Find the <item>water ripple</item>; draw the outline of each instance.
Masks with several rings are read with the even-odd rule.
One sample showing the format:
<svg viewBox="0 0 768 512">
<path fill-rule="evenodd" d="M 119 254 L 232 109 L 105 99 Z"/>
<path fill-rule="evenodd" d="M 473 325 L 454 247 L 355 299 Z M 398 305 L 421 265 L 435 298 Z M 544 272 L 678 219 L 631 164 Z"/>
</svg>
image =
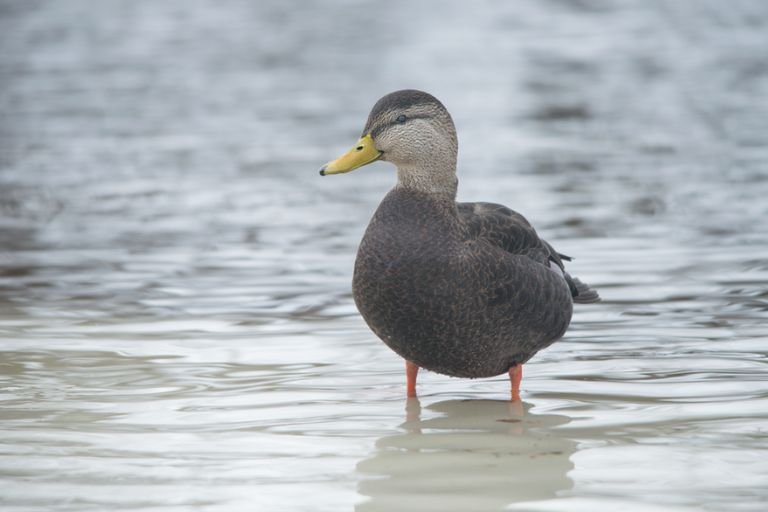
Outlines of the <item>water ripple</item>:
<svg viewBox="0 0 768 512">
<path fill-rule="evenodd" d="M 764 510 L 768 408 L 768 230 L 768 147 L 766 57 L 768 11 L 762 2 L 561 2 L 467 4 L 463 2 L 305 3 L 300 10 L 283 2 L 144 2 L 0 2 L 0 258 L 0 501 L 7 510 L 366 510 Z M 449 106 L 460 132 L 460 200 L 500 201 L 524 213 L 559 250 L 575 257 L 569 268 L 600 291 L 603 303 L 577 308 L 568 335 L 527 364 L 522 404 L 509 404 L 507 379 L 457 380 L 424 372 L 420 379 L 421 403 L 403 400 L 403 363 L 372 335 L 357 313 L 349 290 L 354 254 L 367 222 L 395 175 L 381 163 L 347 177 L 320 181 L 315 169 L 355 139 L 373 100 L 389 90 L 414 86 L 434 92 Z"/>
</svg>

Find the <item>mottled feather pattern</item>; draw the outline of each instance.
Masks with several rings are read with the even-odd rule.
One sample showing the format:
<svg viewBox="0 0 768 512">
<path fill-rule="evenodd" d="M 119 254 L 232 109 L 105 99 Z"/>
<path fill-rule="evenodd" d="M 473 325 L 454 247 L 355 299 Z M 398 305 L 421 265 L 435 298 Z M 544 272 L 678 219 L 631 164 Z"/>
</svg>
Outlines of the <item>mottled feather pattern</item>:
<svg viewBox="0 0 768 512">
<path fill-rule="evenodd" d="M 579 303 L 591 303 L 599 301 L 599 295 L 587 285 L 566 272 L 563 260 L 571 261 L 570 257 L 560 254 L 547 242 L 540 238 L 531 224 L 520 214 L 502 205 L 482 202 L 474 203 L 457 203 L 457 207 L 462 220 L 468 227 L 472 236 L 486 239 L 491 243 L 511 253 L 524 255 L 540 263 L 550 265 L 554 264 L 561 270 L 565 279 L 571 290 L 573 301 Z"/>
<path fill-rule="evenodd" d="M 353 284 L 355 302 L 369 326 L 383 341 L 404 358 L 432 371 L 460 377 L 486 377 L 505 373 L 512 365 L 524 363 L 537 352 L 562 336 L 569 323 L 572 312 L 571 292 L 563 277 L 548 269 L 547 251 L 525 219 L 512 215 L 520 236 L 511 236 L 502 219 L 484 213 L 474 218 L 468 211 L 487 212 L 489 207 L 463 204 L 398 187 L 388 194 L 374 215 L 359 248 Z"/>
</svg>

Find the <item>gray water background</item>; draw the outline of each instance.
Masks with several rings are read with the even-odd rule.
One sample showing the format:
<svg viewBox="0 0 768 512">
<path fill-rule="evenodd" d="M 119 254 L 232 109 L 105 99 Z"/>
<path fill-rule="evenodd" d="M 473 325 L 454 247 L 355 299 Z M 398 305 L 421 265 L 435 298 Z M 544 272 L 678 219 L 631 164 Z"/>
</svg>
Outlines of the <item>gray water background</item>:
<svg viewBox="0 0 768 512">
<path fill-rule="evenodd" d="M 768 490 L 768 3 L 759 1 L 570 1 L 504 2 L 240 1 L 2 0 L 0 15 L 0 508 L 11 511 L 150 510 L 174 511 L 311 510 L 767 510 Z M 354 254 L 369 217 L 395 179 L 388 164 L 378 163 L 349 175 L 320 178 L 316 169 L 354 143 L 376 98 L 405 86 L 427 90 L 442 99 L 454 116 L 460 137 L 460 200 L 498 201 L 524 213 L 559 251 L 576 257 L 569 269 L 601 291 L 603 303 L 578 307 L 567 336 L 526 365 L 522 404 L 510 404 L 506 379 L 461 380 L 423 373 L 419 401 L 405 402 L 402 362 L 370 333 L 354 309 L 349 287 Z"/>
</svg>

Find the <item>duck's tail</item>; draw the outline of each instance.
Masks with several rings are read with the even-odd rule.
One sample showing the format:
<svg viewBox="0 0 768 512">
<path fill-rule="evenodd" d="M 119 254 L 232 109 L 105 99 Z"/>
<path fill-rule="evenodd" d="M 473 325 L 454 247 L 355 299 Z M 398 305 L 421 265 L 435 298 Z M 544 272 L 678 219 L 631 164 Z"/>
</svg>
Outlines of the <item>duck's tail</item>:
<svg viewBox="0 0 768 512">
<path fill-rule="evenodd" d="M 566 274 L 566 279 L 571 289 L 574 303 L 586 304 L 599 302 L 601 299 L 598 293 L 588 285 L 577 278 Z"/>
</svg>

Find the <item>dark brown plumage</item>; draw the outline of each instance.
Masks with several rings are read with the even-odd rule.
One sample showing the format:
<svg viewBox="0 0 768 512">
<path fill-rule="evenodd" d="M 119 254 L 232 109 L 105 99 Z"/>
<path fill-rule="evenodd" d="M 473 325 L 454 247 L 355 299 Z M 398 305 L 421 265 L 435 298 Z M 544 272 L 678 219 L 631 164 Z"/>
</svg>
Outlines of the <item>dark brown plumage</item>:
<svg viewBox="0 0 768 512">
<path fill-rule="evenodd" d="M 399 91 L 381 98 L 372 111 L 360 142 L 351 152 L 376 151 L 365 158 L 389 160 L 398 167 L 398 184 L 382 201 L 369 224 L 358 251 L 353 278 L 353 292 L 356 305 L 370 328 L 392 349 L 412 364 L 440 373 L 460 377 L 488 377 L 502 374 L 520 366 L 563 335 L 571 319 L 573 302 L 593 302 L 599 300 L 597 293 L 565 272 L 563 260 L 569 260 L 543 241 L 523 216 L 503 206 L 489 203 L 456 203 L 455 166 L 457 146 L 453 123 L 445 107 L 433 97 L 420 91 Z M 328 174 L 352 170 L 338 163 L 349 154 L 323 168 Z"/>
</svg>

